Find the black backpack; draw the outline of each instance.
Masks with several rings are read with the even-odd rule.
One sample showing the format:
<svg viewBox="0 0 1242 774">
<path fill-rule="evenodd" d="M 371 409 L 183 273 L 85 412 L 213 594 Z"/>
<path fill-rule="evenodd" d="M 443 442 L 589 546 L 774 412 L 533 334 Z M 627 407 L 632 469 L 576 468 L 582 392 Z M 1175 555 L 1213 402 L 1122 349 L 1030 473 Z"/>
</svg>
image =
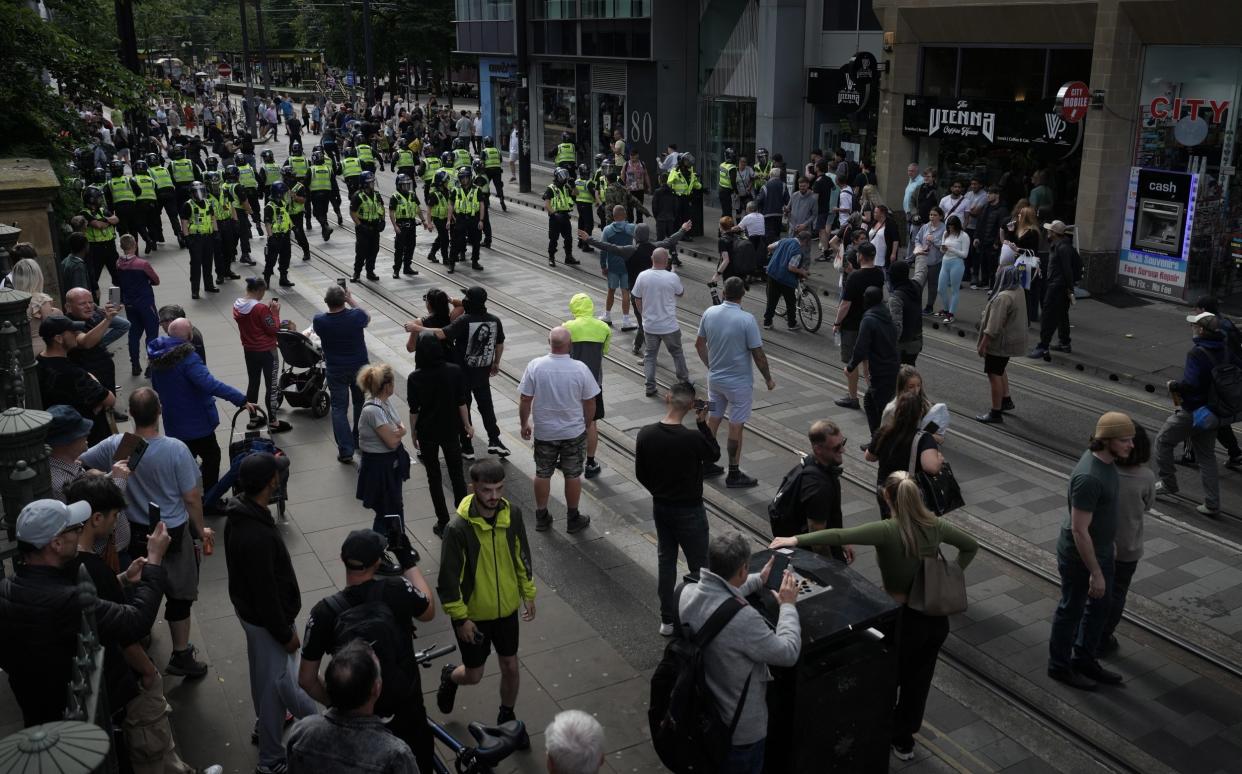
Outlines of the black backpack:
<svg viewBox="0 0 1242 774">
<path fill-rule="evenodd" d="M 768 514 L 773 537 L 785 537 L 799 535 L 806 531 L 805 520 L 797 512 L 803 475 L 808 460 L 804 459 L 786 473 L 768 507 Z"/>
<path fill-rule="evenodd" d="M 733 239 L 733 245 L 730 251 L 730 265 L 726 270 L 726 275 L 748 278 L 755 274 L 758 268 L 757 251 L 753 243 L 747 238 Z"/>
<path fill-rule="evenodd" d="M 688 627 L 679 626 L 679 633 L 666 647 L 664 656 L 652 675 L 648 717 L 652 743 L 662 763 L 675 774 L 711 774 L 721 769 L 744 705 L 750 682 L 748 675 L 731 723 L 727 727 L 721 718 L 717 702 L 706 683 L 704 664 L 704 650 L 724 627 L 746 604 L 732 596 L 716 609 L 697 633 L 691 634 Z"/>
<path fill-rule="evenodd" d="M 1242 369 L 1234 362 L 1227 350 L 1219 360 L 1212 352 L 1204 348 L 1200 347 L 1212 364 L 1211 381 L 1208 392 L 1207 406 L 1218 418 L 1222 425 L 1232 424 L 1242 418 Z"/>
<path fill-rule="evenodd" d="M 1071 266 L 1073 281 L 1075 284 L 1080 283 L 1084 275 L 1084 265 L 1081 257 L 1077 249 L 1071 246 L 1070 248 L 1071 258 Z"/>
<path fill-rule="evenodd" d="M 386 686 L 390 684 L 395 688 L 401 684 L 395 679 L 390 680 L 389 676 L 404 674 L 410 674 L 408 668 L 413 655 L 413 647 L 409 637 L 404 634 L 391 609 L 383 600 L 386 580 L 372 583 L 363 602 L 354 605 L 343 590 L 324 599 L 325 603 L 336 615 L 332 653 L 355 639 L 360 639 L 368 643 L 375 652 L 380 663 Z"/>
</svg>

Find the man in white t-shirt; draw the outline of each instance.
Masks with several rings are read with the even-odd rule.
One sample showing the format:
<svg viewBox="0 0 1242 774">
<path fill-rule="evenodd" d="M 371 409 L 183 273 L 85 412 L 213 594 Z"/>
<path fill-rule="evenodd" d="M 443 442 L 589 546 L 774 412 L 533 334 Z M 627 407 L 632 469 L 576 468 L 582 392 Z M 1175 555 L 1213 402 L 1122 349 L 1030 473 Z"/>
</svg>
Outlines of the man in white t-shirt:
<svg viewBox="0 0 1242 774">
<path fill-rule="evenodd" d="M 755 237 L 764 238 L 766 231 L 766 222 L 762 214 L 758 213 L 758 205 L 753 201 L 749 201 L 746 206 L 746 213 L 741 219 L 738 224 L 742 231 L 748 238 Z"/>
<path fill-rule="evenodd" d="M 854 193 L 852 189 L 849 185 L 841 185 L 837 210 L 839 227 L 844 227 L 847 223 L 853 211 Z"/>
<path fill-rule="evenodd" d="M 951 184 L 950 193 L 941 198 L 939 205 L 943 213 L 943 219 L 946 224 L 950 217 L 957 217 L 965 231 L 969 209 L 967 200 L 963 197 L 963 186 L 960 180 L 954 180 Z"/>
<path fill-rule="evenodd" d="M 586 452 L 586 426 L 595 416 L 595 401 L 601 390 L 586 364 L 571 357 L 572 336 L 566 328 L 558 326 L 551 330 L 548 337 L 550 353 L 529 361 L 519 385 L 521 434 L 524 440 L 534 439 L 535 474 L 533 484 L 536 507 L 536 531 L 546 531 L 552 526 L 552 518 L 547 509 L 550 492 L 550 479 L 558 467 L 565 478 L 564 495 L 567 508 L 567 531 L 572 534 L 586 529 L 591 519 L 578 511 Z"/>
<path fill-rule="evenodd" d="M 684 289 L 679 276 L 674 272 L 668 270 L 670 258 L 669 250 L 661 247 L 652 252 L 652 268 L 644 270 L 638 276 L 630 294 L 640 315 L 645 341 L 644 367 L 646 382 L 646 393 L 649 397 L 656 394 L 655 376 L 659 349 L 662 341 L 673 359 L 678 382 L 689 382 L 688 368 L 683 352 L 680 328 L 676 315 L 677 307 L 677 298 L 683 295 Z"/>
</svg>

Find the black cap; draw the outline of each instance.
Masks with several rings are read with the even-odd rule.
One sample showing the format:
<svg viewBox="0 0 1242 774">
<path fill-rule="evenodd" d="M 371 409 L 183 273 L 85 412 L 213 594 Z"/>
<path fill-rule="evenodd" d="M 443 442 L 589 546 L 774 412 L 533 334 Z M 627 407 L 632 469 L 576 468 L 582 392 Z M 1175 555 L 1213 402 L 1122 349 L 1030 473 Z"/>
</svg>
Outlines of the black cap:
<svg viewBox="0 0 1242 774">
<path fill-rule="evenodd" d="M 83 332 L 87 329 L 85 323 L 76 321 L 62 315 L 52 315 L 40 322 L 39 331 L 40 338 L 48 339 L 69 331 Z"/>
<path fill-rule="evenodd" d="M 254 492 L 261 491 L 278 471 L 288 470 L 289 464 L 289 458 L 283 455 L 279 457 L 267 452 L 257 452 L 248 456 L 242 461 L 238 473 L 238 483 L 242 490 L 248 492 Z"/>
<path fill-rule="evenodd" d="M 487 292 L 483 287 L 477 286 L 471 286 L 464 291 L 464 300 L 479 304 L 485 304 L 488 297 Z"/>
<path fill-rule="evenodd" d="M 350 532 L 343 543 L 341 550 L 341 558 L 348 569 L 361 570 L 369 568 L 378 562 L 387 546 L 387 540 L 383 535 L 370 529 L 359 529 Z"/>
</svg>

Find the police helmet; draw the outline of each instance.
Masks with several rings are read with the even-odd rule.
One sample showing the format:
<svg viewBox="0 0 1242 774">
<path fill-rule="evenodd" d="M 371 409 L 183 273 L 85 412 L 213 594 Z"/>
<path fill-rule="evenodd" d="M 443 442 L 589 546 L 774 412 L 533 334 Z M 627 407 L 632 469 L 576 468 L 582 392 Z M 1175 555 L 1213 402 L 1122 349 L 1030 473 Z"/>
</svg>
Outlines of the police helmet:
<svg viewBox="0 0 1242 774">
<path fill-rule="evenodd" d="M 274 152 L 270 149 L 264 149 L 261 154 L 261 158 L 266 162 L 270 163 L 274 162 Z"/>
<path fill-rule="evenodd" d="M 303 151 L 301 142 L 295 141 L 290 145 L 291 156 L 300 156 Z"/>
<path fill-rule="evenodd" d="M 125 164 L 119 160 L 114 160 L 109 163 L 109 171 L 113 177 L 120 177 L 124 175 Z"/>
<path fill-rule="evenodd" d="M 296 175 L 291 165 L 286 162 L 281 168 L 281 173 L 282 177 L 286 183 L 296 181 Z"/>
<path fill-rule="evenodd" d="M 486 167 L 484 161 L 481 159 L 475 159 L 472 165 L 474 172 L 480 175 L 484 175 Z"/>
<path fill-rule="evenodd" d="M 568 183 L 570 180 L 570 175 L 569 171 L 563 168 L 557 168 L 555 172 L 555 180 L 559 183 Z"/>
<path fill-rule="evenodd" d="M 412 192 L 413 188 L 413 184 L 411 178 L 405 174 L 398 174 L 395 181 L 396 189 L 399 192 L 405 194 Z"/>
<path fill-rule="evenodd" d="M 577 168 L 577 174 L 579 178 L 586 179 L 590 174 L 589 167 L 584 163 L 580 163 Z"/>
<path fill-rule="evenodd" d="M 96 186 L 92 185 L 84 189 L 83 198 L 84 202 L 89 206 L 96 207 L 102 205 L 105 198 L 101 189 Z"/>
<path fill-rule="evenodd" d="M 759 163 L 763 163 L 767 161 L 769 154 L 767 149 L 763 147 L 759 147 L 756 151 L 756 159 Z"/>
<path fill-rule="evenodd" d="M 444 167 L 451 167 L 453 163 L 453 154 L 446 151 L 441 154 L 440 157 L 441 162 Z"/>
<path fill-rule="evenodd" d="M 318 165 L 323 163 L 325 158 L 324 152 L 321 148 L 317 148 L 312 151 L 311 160 L 313 164 Z"/>
<path fill-rule="evenodd" d="M 206 169 L 213 171 L 218 170 L 219 166 L 220 158 L 213 156 L 207 156 L 205 163 Z"/>
<path fill-rule="evenodd" d="M 221 177 L 219 172 L 215 171 L 208 171 L 204 176 L 207 186 L 212 193 L 216 193 L 219 192 L 221 185 Z"/>
<path fill-rule="evenodd" d="M 561 143 L 572 143 L 572 136 L 570 132 L 566 131 L 567 132 L 562 132 L 561 137 Z"/>
<path fill-rule="evenodd" d="M 459 181 L 471 182 L 473 178 L 473 170 L 468 166 L 462 166 L 457 168 L 456 173 Z"/>
<path fill-rule="evenodd" d="M 354 131 L 351 136 L 351 140 L 352 144 L 356 146 L 363 143 L 364 139 L 362 133 L 358 131 Z"/>
<path fill-rule="evenodd" d="M 597 168 L 602 167 L 606 161 L 607 157 L 604 153 L 597 153 L 595 157 L 595 164 Z"/>
<path fill-rule="evenodd" d="M 71 161 L 67 165 L 67 170 L 70 176 L 75 179 L 79 177 L 80 175 L 77 163 Z"/>
<path fill-rule="evenodd" d="M 724 153 L 724 157 L 725 161 L 731 163 L 735 163 L 737 159 L 737 153 L 734 148 L 730 147 L 725 149 Z"/>
<path fill-rule="evenodd" d="M 441 187 L 446 185 L 448 180 L 448 172 L 443 168 L 437 171 L 433 179 L 434 184 Z"/>
<path fill-rule="evenodd" d="M 678 165 L 687 168 L 693 168 L 695 161 L 693 154 L 687 152 L 680 155 L 678 159 Z"/>
<path fill-rule="evenodd" d="M 344 151 L 344 155 L 347 157 L 356 158 L 358 153 L 354 147 L 347 147 Z"/>
<path fill-rule="evenodd" d="M 226 182 L 235 183 L 239 181 L 239 170 L 237 166 L 233 164 L 229 164 L 224 169 L 223 174 L 223 178 Z"/>
<path fill-rule="evenodd" d="M 489 148 L 494 147 L 494 142 L 492 136 L 485 136 L 482 141 L 484 147 L 488 147 Z"/>
<path fill-rule="evenodd" d="M 246 163 L 246 156 L 242 151 L 238 150 L 233 155 L 233 163 L 240 166 Z"/>
<path fill-rule="evenodd" d="M 452 147 L 455 149 L 464 149 L 466 146 L 466 138 L 462 137 L 458 137 L 454 139 Z"/>
<path fill-rule="evenodd" d="M 368 189 L 373 189 L 375 177 L 373 173 L 369 171 L 364 171 L 361 176 L 361 185 Z"/>
<path fill-rule="evenodd" d="M 147 154 L 145 158 L 146 164 L 150 167 L 158 166 L 161 160 L 159 154 L 153 152 Z"/>
<path fill-rule="evenodd" d="M 171 159 L 176 160 L 184 159 L 185 154 L 184 148 L 180 145 L 173 145 L 169 150 L 169 155 Z"/>
<path fill-rule="evenodd" d="M 284 182 L 280 181 L 277 181 L 272 183 L 269 189 L 269 199 L 273 199 L 283 202 L 288 192 L 288 188 Z"/>
<path fill-rule="evenodd" d="M 138 159 L 133 164 L 133 170 L 135 174 L 146 175 L 149 169 L 147 161 L 143 159 Z"/>
<path fill-rule="evenodd" d="M 95 167 L 92 173 L 92 178 L 95 183 L 102 184 L 106 183 L 108 178 L 107 171 L 101 167 Z"/>
<path fill-rule="evenodd" d="M 206 188 L 201 181 L 194 181 L 190 186 L 190 192 L 191 198 L 198 202 L 203 202 L 206 197 Z"/>
</svg>

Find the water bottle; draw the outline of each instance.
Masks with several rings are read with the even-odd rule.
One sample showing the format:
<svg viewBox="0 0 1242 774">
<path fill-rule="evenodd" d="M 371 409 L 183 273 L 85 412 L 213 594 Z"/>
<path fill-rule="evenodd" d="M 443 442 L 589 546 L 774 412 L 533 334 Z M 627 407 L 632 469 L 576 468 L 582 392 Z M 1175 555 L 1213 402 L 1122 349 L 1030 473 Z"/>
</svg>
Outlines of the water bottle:
<svg viewBox="0 0 1242 774">
<path fill-rule="evenodd" d="M 717 283 L 714 282 L 708 283 L 710 294 L 713 305 L 719 305 L 722 303 L 717 288 Z"/>
<path fill-rule="evenodd" d="M 833 335 L 833 339 L 834 345 L 838 348 L 840 348 L 842 343 L 840 331 L 835 331 Z"/>
</svg>

